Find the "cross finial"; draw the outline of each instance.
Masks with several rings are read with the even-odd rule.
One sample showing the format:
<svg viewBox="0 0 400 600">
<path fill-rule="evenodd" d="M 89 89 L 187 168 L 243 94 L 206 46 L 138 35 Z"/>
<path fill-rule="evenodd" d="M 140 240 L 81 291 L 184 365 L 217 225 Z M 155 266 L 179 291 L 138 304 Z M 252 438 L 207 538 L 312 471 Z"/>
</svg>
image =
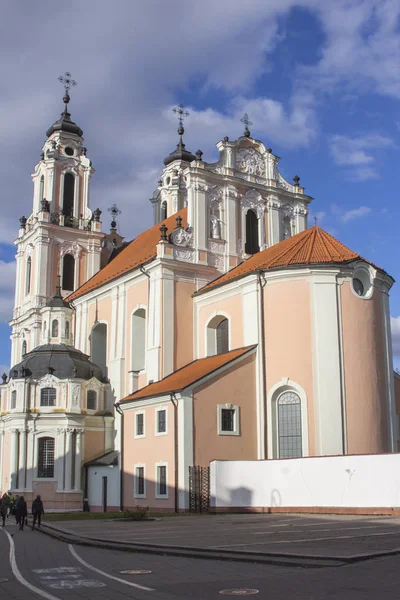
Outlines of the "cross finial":
<svg viewBox="0 0 400 600">
<path fill-rule="evenodd" d="M 184 118 L 189 116 L 190 113 L 186 110 L 185 110 L 183 105 L 181 103 L 176 106 L 172 110 L 178 117 L 179 125 L 178 129 L 178 133 L 181 137 L 184 134 L 183 121 Z"/>
<path fill-rule="evenodd" d="M 250 137 L 249 125 L 251 126 L 253 123 L 250 121 L 247 113 L 245 113 L 243 117 L 242 117 L 240 121 L 245 125 L 244 136 L 246 137 Z"/>
<path fill-rule="evenodd" d="M 318 219 L 317 215 L 316 217 L 315 215 L 313 218 L 315 222 L 315 225 L 317 225 Z"/>
<path fill-rule="evenodd" d="M 70 99 L 69 92 L 70 88 L 76 86 L 77 82 L 71 78 L 71 73 L 66 71 L 64 75 L 58 77 L 58 79 L 62 84 L 65 89 L 65 94 L 63 100 L 66 105 L 67 105 Z"/>
<path fill-rule="evenodd" d="M 111 212 L 112 219 L 111 226 L 114 230 L 116 227 L 116 219 L 119 214 L 121 214 L 121 210 L 117 207 L 116 203 L 112 203 L 114 204 L 109 208 L 107 209 L 110 214 Z"/>
</svg>

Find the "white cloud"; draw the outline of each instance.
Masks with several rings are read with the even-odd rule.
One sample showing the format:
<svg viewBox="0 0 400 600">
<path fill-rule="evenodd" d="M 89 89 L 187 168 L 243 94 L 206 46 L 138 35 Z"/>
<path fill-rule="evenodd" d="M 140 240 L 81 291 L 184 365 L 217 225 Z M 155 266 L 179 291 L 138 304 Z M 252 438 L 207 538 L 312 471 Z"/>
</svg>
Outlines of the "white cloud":
<svg viewBox="0 0 400 600">
<path fill-rule="evenodd" d="M 353 209 L 347 210 L 343 207 L 336 204 L 332 204 L 330 208 L 331 208 L 331 213 L 343 223 L 347 223 L 350 221 L 367 216 L 372 212 L 371 208 L 365 206 L 361 206 L 357 208 Z"/>
<path fill-rule="evenodd" d="M 400 367 L 400 316 L 396 317 L 391 317 L 391 323 L 392 343 L 394 362 L 395 366 Z"/>
<path fill-rule="evenodd" d="M 389 138 L 376 133 L 353 137 L 342 135 L 333 135 L 330 139 L 330 148 L 331 154 L 336 164 L 347 169 L 345 172 L 348 178 L 358 181 L 363 181 L 379 177 L 376 165 L 378 151 L 393 146 L 393 141 Z"/>
</svg>

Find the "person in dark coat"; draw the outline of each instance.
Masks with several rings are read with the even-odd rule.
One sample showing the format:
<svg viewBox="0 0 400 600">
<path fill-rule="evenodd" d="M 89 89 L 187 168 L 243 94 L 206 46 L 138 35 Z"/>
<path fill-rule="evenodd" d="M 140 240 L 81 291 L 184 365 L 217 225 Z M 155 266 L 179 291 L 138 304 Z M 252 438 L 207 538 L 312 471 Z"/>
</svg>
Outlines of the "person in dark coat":
<svg viewBox="0 0 400 600">
<path fill-rule="evenodd" d="M 4 493 L 1 499 L 0 506 L 0 515 L 2 519 L 2 525 L 4 528 L 5 524 L 5 520 L 10 506 L 10 499 L 7 493 Z"/>
<path fill-rule="evenodd" d="M 16 521 L 19 526 L 19 530 L 23 530 L 25 522 L 25 518 L 26 519 L 28 514 L 27 505 L 25 500 L 23 496 L 21 496 L 18 501 L 18 503 L 16 506 L 15 511 Z"/>
<path fill-rule="evenodd" d="M 33 519 L 32 530 L 34 530 L 36 522 L 37 520 L 38 526 L 40 529 L 41 521 L 41 517 L 44 513 L 44 509 L 40 494 L 35 499 L 32 504 L 32 511 Z"/>
</svg>

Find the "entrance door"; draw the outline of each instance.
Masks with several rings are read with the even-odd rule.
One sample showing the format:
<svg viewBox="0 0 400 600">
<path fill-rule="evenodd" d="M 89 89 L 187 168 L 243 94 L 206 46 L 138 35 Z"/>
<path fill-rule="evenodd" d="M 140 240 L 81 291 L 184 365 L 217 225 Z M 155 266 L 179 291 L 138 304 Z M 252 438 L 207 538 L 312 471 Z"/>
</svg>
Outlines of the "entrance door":
<svg viewBox="0 0 400 600">
<path fill-rule="evenodd" d="M 107 476 L 103 476 L 102 479 L 102 504 L 103 512 L 107 512 L 107 486 L 108 480 Z"/>
</svg>

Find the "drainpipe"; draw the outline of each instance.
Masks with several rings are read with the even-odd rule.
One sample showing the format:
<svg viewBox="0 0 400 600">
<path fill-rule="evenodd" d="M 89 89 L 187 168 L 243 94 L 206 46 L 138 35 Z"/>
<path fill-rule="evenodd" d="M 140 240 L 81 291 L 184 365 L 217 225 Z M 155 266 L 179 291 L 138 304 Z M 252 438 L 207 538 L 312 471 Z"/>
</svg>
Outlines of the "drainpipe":
<svg viewBox="0 0 400 600">
<path fill-rule="evenodd" d="M 120 460 L 120 509 L 121 513 L 124 509 L 123 500 L 123 494 L 124 490 L 123 481 L 124 466 L 123 462 L 124 450 L 124 414 L 119 405 L 120 404 L 114 404 L 117 411 L 121 416 L 121 437 Z"/>
<path fill-rule="evenodd" d="M 264 433 L 265 437 L 264 448 L 264 457 L 268 459 L 268 435 L 267 412 L 267 392 L 266 369 L 266 364 L 265 323 L 264 288 L 266 285 L 266 279 L 263 271 L 258 271 L 259 295 L 259 307 L 261 322 L 261 350 L 262 372 L 262 397 L 264 416 Z"/>
<path fill-rule="evenodd" d="M 179 491 L 178 486 L 179 486 L 178 473 L 178 468 L 179 466 L 178 459 L 178 402 L 176 396 L 173 391 L 170 395 L 170 399 L 174 407 L 174 465 L 175 475 L 174 479 L 175 493 L 174 492 L 175 513 L 178 513 L 179 506 L 178 505 L 178 495 Z"/>
</svg>

